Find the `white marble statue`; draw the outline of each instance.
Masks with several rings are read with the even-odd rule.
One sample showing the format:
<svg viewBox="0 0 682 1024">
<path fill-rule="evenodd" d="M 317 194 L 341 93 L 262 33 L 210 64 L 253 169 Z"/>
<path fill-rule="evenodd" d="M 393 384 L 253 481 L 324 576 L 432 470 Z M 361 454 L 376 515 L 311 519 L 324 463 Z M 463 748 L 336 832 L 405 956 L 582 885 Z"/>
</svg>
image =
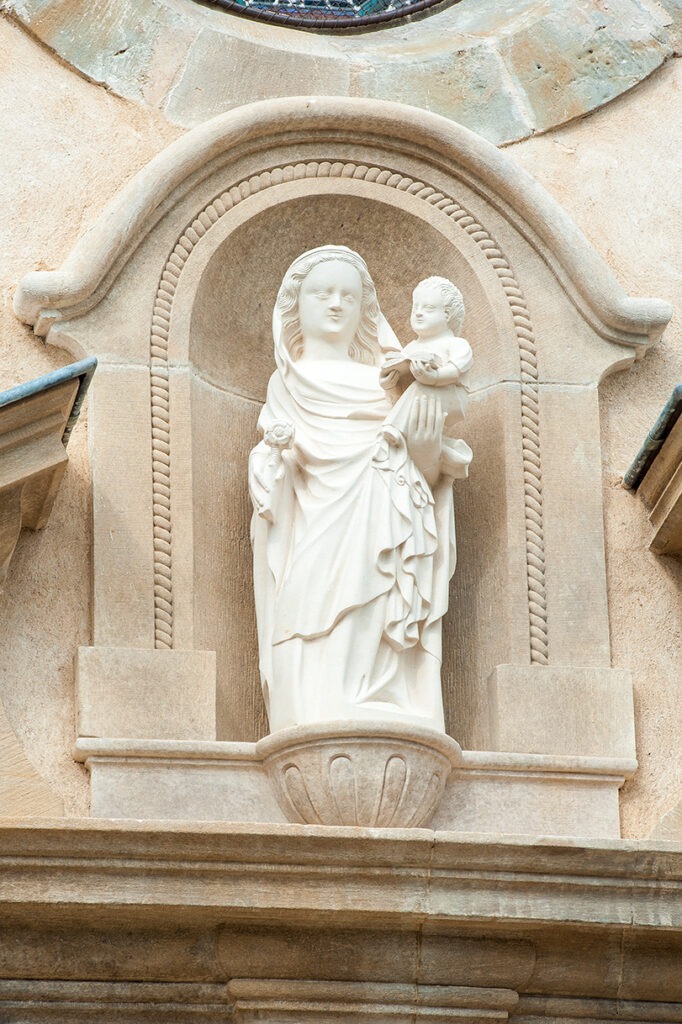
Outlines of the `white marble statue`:
<svg viewBox="0 0 682 1024">
<path fill-rule="evenodd" d="M 443 730 L 441 686 L 441 620 L 447 609 L 448 587 L 456 563 L 451 477 L 467 475 L 467 462 L 444 458 L 442 388 L 427 386 L 415 397 L 389 445 L 381 434 L 392 413 L 391 401 L 379 378 L 386 359 L 402 357 L 402 349 L 380 311 L 373 283 L 363 258 L 344 246 L 324 246 L 302 254 L 287 270 L 275 303 L 273 326 L 276 365 L 258 424 L 265 437 L 250 454 L 249 480 L 253 506 L 254 579 L 262 682 L 272 732 L 294 725 L 361 719 L 403 720 Z M 439 338 L 436 354 L 451 340 Z"/>
</svg>

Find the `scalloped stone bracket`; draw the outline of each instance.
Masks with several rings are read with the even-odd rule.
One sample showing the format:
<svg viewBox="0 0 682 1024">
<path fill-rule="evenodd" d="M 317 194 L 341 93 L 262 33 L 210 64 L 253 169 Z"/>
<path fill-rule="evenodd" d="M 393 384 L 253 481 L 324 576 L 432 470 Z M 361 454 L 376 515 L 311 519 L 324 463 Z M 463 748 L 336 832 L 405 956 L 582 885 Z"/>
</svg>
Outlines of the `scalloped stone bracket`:
<svg viewBox="0 0 682 1024">
<path fill-rule="evenodd" d="M 412 724 L 371 720 L 354 723 L 333 723 L 327 726 L 302 726 L 279 731 L 260 741 L 256 749 L 288 820 L 306 824 L 344 825 L 358 827 L 418 827 L 429 822 L 441 801 L 452 767 L 461 763 L 461 749 L 455 741 L 441 733 Z"/>
</svg>

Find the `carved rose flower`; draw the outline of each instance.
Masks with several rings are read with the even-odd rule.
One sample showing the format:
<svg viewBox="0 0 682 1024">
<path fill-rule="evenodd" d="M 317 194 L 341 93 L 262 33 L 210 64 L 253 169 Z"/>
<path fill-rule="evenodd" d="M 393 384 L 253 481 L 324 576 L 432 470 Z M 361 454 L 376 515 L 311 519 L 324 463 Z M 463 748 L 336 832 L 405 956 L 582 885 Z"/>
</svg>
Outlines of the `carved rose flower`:
<svg viewBox="0 0 682 1024">
<path fill-rule="evenodd" d="M 291 447 L 293 443 L 295 431 L 293 425 L 282 421 L 276 421 L 265 433 L 264 438 L 267 445 L 272 448 L 283 450 Z"/>
</svg>

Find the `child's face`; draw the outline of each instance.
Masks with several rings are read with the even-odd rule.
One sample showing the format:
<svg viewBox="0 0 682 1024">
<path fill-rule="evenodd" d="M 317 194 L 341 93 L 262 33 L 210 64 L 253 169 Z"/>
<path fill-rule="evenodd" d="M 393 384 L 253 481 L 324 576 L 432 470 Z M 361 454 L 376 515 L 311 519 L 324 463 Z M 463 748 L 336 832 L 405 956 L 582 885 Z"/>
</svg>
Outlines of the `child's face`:
<svg viewBox="0 0 682 1024">
<path fill-rule="evenodd" d="M 421 340 L 439 336 L 449 329 L 443 298 L 440 288 L 433 286 L 418 286 L 413 293 L 413 302 L 411 318 L 411 326 Z"/>
</svg>

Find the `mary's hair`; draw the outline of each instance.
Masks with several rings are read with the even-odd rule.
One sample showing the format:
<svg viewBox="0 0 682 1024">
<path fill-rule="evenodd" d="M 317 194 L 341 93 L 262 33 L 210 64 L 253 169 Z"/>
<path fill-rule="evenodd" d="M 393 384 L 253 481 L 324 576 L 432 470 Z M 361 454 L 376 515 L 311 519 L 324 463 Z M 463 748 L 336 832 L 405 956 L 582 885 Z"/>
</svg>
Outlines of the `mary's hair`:
<svg viewBox="0 0 682 1024">
<path fill-rule="evenodd" d="M 377 331 L 379 316 L 379 306 L 373 282 L 365 265 L 342 251 L 321 254 L 316 253 L 304 260 L 296 261 L 288 270 L 279 289 L 276 305 L 281 317 L 283 342 L 294 362 L 302 357 L 304 345 L 298 312 L 299 294 L 302 282 L 314 267 L 323 262 L 344 262 L 357 269 L 362 283 L 361 316 L 355 337 L 349 347 L 349 358 L 362 363 L 374 366 L 378 361 L 380 350 Z"/>
</svg>

